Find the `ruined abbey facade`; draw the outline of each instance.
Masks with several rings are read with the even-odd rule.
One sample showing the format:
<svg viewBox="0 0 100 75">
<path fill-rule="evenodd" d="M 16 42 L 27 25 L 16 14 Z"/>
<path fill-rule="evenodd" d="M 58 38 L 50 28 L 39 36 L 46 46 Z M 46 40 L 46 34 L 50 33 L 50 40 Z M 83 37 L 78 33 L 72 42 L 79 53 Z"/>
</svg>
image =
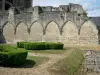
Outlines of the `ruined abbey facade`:
<svg viewBox="0 0 100 75">
<path fill-rule="evenodd" d="M 45 6 L 44 7 L 36 6 L 32 7 L 32 0 L 0 0 L 0 43 L 14 43 L 18 41 L 34 41 L 32 42 L 41 41 L 58 42 L 62 42 L 65 44 L 98 44 L 99 42 L 98 28 L 96 26 L 92 21 L 90 21 L 86 15 L 86 13 L 82 7 L 82 6 L 78 4 L 74 4 L 70 3 L 69 5 L 60 5 L 59 7 Z"/>
</svg>

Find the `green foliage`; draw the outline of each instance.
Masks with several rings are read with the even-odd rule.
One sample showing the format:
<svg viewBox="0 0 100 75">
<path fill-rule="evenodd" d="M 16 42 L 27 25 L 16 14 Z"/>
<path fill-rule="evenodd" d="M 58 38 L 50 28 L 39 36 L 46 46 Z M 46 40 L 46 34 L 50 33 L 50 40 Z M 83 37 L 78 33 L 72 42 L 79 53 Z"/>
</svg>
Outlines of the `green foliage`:
<svg viewBox="0 0 100 75">
<path fill-rule="evenodd" d="M 84 17 L 87 17 L 87 13 L 85 12 L 83 12 Z"/>
<path fill-rule="evenodd" d="M 40 50 L 53 49 L 63 49 L 63 46 L 65 46 L 61 43 L 56 43 L 44 42 L 37 42 L 35 43 L 26 43 L 24 44 L 24 48 L 27 50 Z"/>
<path fill-rule="evenodd" d="M 49 60 L 49 58 L 47 57 L 33 56 L 28 56 L 27 59 L 28 60 L 34 61 L 35 62 L 34 67 L 39 65 Z M 33 63 L 28 63 L 31 64 Z"/>
<path fill-rule="evenodd" d="M 8 46 L 0 46 L 0 50 L 1 48 L 0 53 L 0 65 L 9 66 L 15 66 L 23 64 L 25 62 L 28 52 L 25 50 L 17 49 L 16 47 Z"/>
<path fill-rule="evenodd" d="M 17 47 L 20 48 L 24 48 L 24 44 L 28 42 L 17 42 Z"/>
<path fill-rule="evenodd" d="M 66 66 L 68 70 L 67 74 L 68 72 L 68 75 L 73 75 L 73 73 L 75 73 L 78 69 L 82 63 L 83 59 L 83 51 L 81 50 L 75 49 L 77 50 L 73 51 L 71 55 L 67 58 L 66 62 Z"/>
<path fill-rule="evenodd" d="M 49 43 L 49 48 L 52 49 L 63 49 L 64 44 L 60 43 Z"/>
<path fill-rule="evenodd" d="M 26 43 L 24 46 L 25 49 L 28 50 L 44 50 L 45 48 L 45 43 L 41 42 L 37 43 Z"/>
</svg>

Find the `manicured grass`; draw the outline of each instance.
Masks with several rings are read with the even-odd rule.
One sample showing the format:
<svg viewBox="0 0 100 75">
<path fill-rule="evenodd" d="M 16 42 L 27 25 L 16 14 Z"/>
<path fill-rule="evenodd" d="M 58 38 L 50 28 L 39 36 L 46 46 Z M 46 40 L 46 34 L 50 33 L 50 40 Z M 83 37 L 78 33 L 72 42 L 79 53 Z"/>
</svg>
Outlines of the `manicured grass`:
<svg viewBox="0 0 100 75">
<path fill-rule="evenodd" d="M 73 75 L 78 69 L 81 65 L 83 61 L 83 51 L 79 49 L 74 49 L 76 50 L 73 50 L 71 54 L 66 58 L 63 59 L 56 63 L 51 67 L 50 71 L 55 73 L 59 75 Z M 57 69 L 51 69 L 55 67 Z"/>
<path fill-rule="evenodd" d="M 35 53 L 40 53 L 53 54 L 61 54 L 65 52 L 67 50 L 65 49 L 61 50 L 28 50 L 28 52 Z"/>
<path fill-rule="evenodd" d="M 33 67 L 35 67 L 47 61 L 48 60 L 50 59 L 48 57 L 44 57 L 34 56 L 28 56 L 27 59 L 26 63 L 25 64 L 25 65 L 29 65 Z"/>
</svg>

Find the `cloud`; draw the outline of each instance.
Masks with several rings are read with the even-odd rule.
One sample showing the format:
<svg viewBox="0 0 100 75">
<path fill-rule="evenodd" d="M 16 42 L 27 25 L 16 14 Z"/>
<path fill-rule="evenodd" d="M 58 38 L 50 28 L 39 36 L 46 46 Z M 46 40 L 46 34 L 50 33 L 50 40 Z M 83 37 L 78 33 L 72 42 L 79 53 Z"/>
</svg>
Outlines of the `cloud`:
<svg viewBox="0 0 100 75">
<path fill-rule="evenodd" d="M 83 6 L 84 9 L 87 9 L 89 5 L 89 3 L 84 3 Z"/>
</svg>

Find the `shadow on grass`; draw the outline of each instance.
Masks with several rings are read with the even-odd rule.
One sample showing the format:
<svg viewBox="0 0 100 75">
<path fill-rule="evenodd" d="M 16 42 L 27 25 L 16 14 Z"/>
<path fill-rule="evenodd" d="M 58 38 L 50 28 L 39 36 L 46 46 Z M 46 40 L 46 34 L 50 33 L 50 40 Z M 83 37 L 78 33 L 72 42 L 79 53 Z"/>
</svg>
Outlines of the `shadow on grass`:
<svg viewBox="0 0 100 75">
<path fill-rule="evenodd" d="M 21 65 L 20 67 L 17 68 L 31 68 L 35 66 L 36 62 L 32 60 L 27 59 L 25 63 L 23 64 L 25 65 Z"/>
<path fill-rule="evenodd" d="M 28 58 L 25 63 L 23 65 L 17 66 L 9 66 L 5 65 L 7 66 L 3 65 L 0 65 L 0 66 L 4 67 L 13 68 L 33 68 L 35 66 L 36 62 L 32 60 L 28 60 Z"/>
</svg>

